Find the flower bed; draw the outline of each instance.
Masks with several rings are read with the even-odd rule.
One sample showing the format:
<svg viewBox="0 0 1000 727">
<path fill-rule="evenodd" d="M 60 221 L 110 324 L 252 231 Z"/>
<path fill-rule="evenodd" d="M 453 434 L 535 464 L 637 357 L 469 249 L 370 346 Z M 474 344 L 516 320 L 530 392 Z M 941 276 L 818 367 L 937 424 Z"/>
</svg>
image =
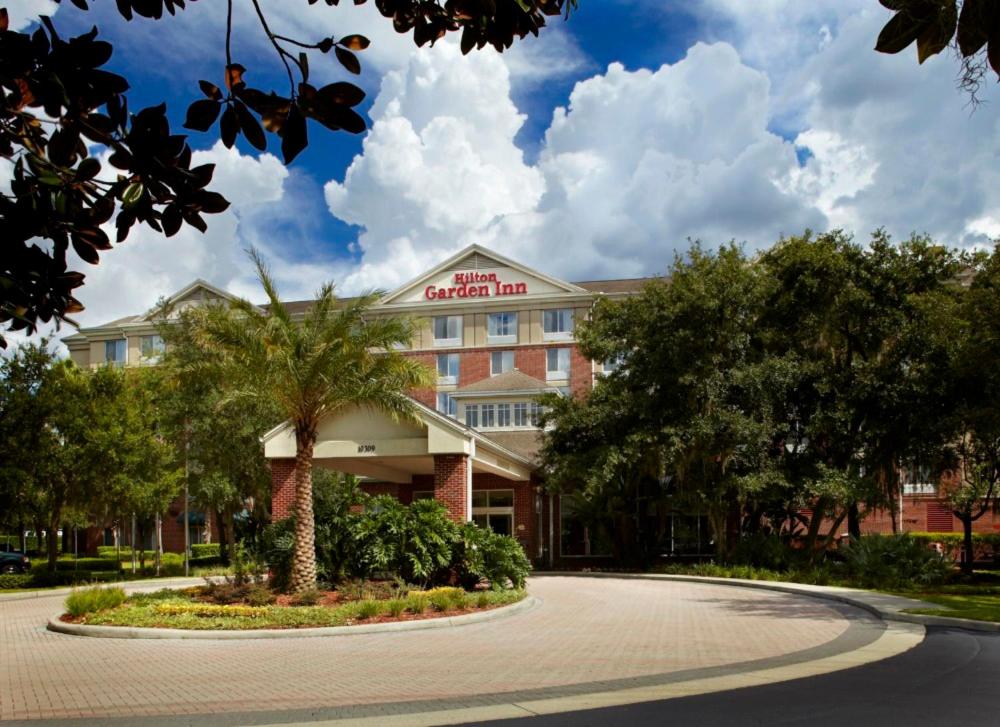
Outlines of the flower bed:
<svg viewBox="0 0 1000 727">
<path fill-rule="evenodd" d="M 302 600 L 284 596 L 272 597 L 273 603 L 257 605 L 245 602 L 214 603 L 211 585 L 181 590 L 163 590 L 151 593 L 133 595 L 117 606 L 71 616 L 65 613 L 63 621 L 77 624 L 200 630 L 292 629 L 315 627 L 347 626 L 360 623 L 379 623 L 453 616 L 505 606 L 522 600 L 526 594 L 521 590 L 467 592 L 459 588 L 439 588 L 428 591 L 401 591 L 391 598 L 355 598 L 343 591 L 319 591 Z M 262 600 L 261 586 L 246 598 Z M 94 598 L 95 603 L 109 600 Z"/>
</svg>

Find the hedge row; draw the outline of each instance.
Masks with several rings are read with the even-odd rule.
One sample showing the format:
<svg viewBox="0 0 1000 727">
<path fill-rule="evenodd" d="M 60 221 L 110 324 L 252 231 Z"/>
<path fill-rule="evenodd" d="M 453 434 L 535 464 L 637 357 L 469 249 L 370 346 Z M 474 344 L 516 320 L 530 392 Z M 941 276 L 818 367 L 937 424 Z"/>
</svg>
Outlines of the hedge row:
<svg viewBox="0 0 1000 727">
<path fill-rule="evenodd" d="M 116 581 L 119 577 L 119 573 L 111 571 L 82 571 L 42 572 L 23 574 L 0 575 L 0 589 L 39 588 L 53 586 L 71 585 L 83 583 Z"/>
<path fill-rule="evenodd" d="M 964 540 L 962 532 L 910 532 L 909 535 L 914 539 L 929 546 L 933 543 L 940 543 L 950 557 L 957 559 L 960 555 Z M 973 533 L 974 560 L 979 561 L 1000 560 L 1000 533 Z"/>
<path fill-rule="evenodd" d="M 193 544 L 190 546 L 192 558 L 216 557 L 220 557 L 220 545 L 217 543 L 207 543 L 203 544 Z M 122 559 L 130 559 L 132 554 L 132 549 L 128 546 L 122 546 L 120 549 L 115 546 L 98 546 L 97 551 L 98 557 L 114 559 L 120 552 Z M 146 549 L 145 553 L 148 560 L 155 557 L 155 551 Z M 138 558 L 141 551 L 137 549 L 136 555 Z M 181 555 L 177 554 L 164 553 L 164 555 Z"/>
</svg>

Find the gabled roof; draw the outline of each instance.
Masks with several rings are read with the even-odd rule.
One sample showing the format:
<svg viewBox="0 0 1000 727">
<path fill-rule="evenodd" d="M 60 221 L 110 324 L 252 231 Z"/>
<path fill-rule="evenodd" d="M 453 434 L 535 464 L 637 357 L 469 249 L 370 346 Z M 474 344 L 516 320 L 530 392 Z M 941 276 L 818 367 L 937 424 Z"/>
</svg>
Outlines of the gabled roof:
<svg viewBox="0 0 1000 727">
<path fill-rule="evenodd" d="M 459 388 L 449 394 L 458 398 L 476 395 L 491 394 L 519 394 L 536 395 L 548 392 L 557 392 L 559 389 L 546 383 L 516 369 L 483 379 Z"/>
<path fill-rule="evenodd" d="M 213 285 L 202 279 L 198 278 L 186 286 L 169 297 L 164 303 L 168 306 L 175 305 L 180 302 L 189 297 L 198 290 L 202 290 L 210 294 L 214 298 L 219 298 L 233 302 L 238 301 L 238 297 Z M 147 311 L 142 316 L 135 318 L 136 322 L 149 320 L 162 308 L 162 304 L 158 304 Z"/>
<path fill-rule="evenodd" d="M 530 278 L 534 278 L 567 293 L 586 294 L 585 289 L 573 284 L 547 275 L 485 248 L 477 244 L 472 244 L 418 277 L 409 281 L 388 294 L 380 301 L 379 305 L 386 305 L 394 302 L 410 291 L 438 277 L 443 273 L 461 268 L 476 270 L 483 267 L 483 263 L 497 265 L 515 270 Z"/>
</svg>

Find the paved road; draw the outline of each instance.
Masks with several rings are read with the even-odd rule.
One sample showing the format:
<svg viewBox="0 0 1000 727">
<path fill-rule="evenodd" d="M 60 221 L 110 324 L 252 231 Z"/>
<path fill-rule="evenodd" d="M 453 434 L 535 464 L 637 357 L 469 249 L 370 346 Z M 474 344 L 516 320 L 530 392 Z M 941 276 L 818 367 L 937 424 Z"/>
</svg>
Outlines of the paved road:
<svg viewBox="0 0 1000 727">
<path fill-rule="evenodd" d="M 596 710 L 569 712 L 544 717 L 490 722 L 491 727 L 585 727 L 593 725 L 628 725 L 634 727 L 673 725 L 697 725 L 703 727 L 808 725 L 812 727 L 925 727 L 995 727 L 1000 724 L 1000 635 L 976 633 L 931 627 L 923 643 L 902 655 L 864 666 L 821 676 L 746 689 Z"/>
<path fill-rule="evenodd" d="M 513 701 L 567 697 L 595 691 L 640 688 L 665 682 L 737 675 L 751 668 L 788 668 L 881 643 L 884 625 L 861 611 L 823 601 L 778 593 L 699 583 L 604 580 L 540 577 L 532 579 L 529 590 L 543 600 L 542 607 L 501 620 L 447 629 L 290 640 L 216 641 L 129 640 L 74 637 L 45 631 L 45 620 L 60 609 L 62 596 L 0 602 L 0 720 L 84 720 L 91 724 L 248 724 L 349 716 L 404 715 L 436 708 L 508 704 Z"/>
</svg>

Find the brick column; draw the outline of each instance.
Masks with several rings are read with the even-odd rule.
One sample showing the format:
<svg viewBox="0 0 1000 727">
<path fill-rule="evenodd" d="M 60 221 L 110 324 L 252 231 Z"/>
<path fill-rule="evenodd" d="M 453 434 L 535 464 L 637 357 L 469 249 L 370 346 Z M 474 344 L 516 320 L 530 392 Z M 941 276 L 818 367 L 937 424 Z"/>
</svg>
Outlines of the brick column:
<svg viewBox="0 0 1000 727">
<path fill-rule="evenodd" d="M 291 458 L 270 460 L 271 478 L 271 507 L 272 523 L 290 517 L 294 512 L 295 502 L 295 460 Z"/>
<path fill-rule="evenodd" d="M 434 459 L 434 498 L 445 505 L 451 518 L 457 522 L 465 522 L 468 518 L 467 514 L 469 505 L 468 494 L 468 470 L 469 464 L 467 455 L 447 455 L 435 454 Z"/>
</svg>

